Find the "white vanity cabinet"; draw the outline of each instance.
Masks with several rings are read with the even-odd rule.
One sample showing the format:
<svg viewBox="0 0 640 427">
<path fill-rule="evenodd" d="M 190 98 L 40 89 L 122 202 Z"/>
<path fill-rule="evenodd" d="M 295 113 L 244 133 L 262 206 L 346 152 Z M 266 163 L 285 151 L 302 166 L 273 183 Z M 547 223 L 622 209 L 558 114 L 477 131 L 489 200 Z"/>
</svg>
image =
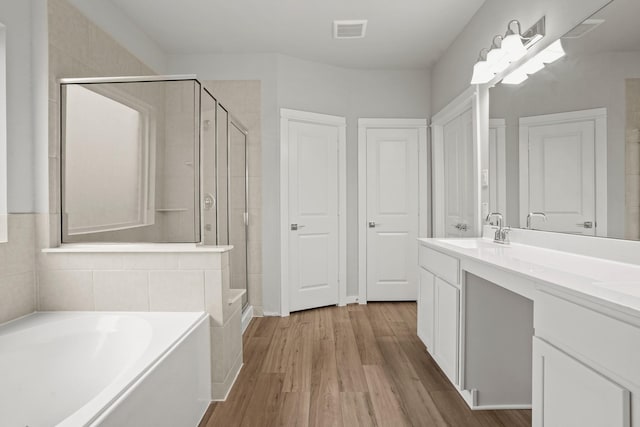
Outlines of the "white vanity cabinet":
<svg viewBox="0 0 640 427">
<path fill-rule="evenodd" d="M 459 381 L 458 375 L 459 369 L 459 342 L 460 330 L 459 326 L 460 314 L 460 290 L 455 286 L 436 277 L 435 282 L 435 294 L 434 313 L 435 317 L 434 328 L 434 342 L 432 355 L 443 371 L 452 382 L 453 384 L 458 385 Z"/>
<path fill-rule="evenodd" d="M 418 322 L 417 327 L 418 335 L 443 371 L 455 386 L 459 384 L 460 300 L 459 263 L 457 259 L 437 251 L 421 246 L 420 251 L 420 279 L 418 303 Z"/>
<path fill-rule="evenodd" d="M 435 282 L 435 276 L 423 268 L 419 268 L 419 284 L 417 310 L 417 334 L 428 349 L 433 349 L 434 325 L 434 304 Z"/>
<path fill-rule="evenodd" d="M 637 320 L 620 315 L 593 304 L 589 306 L 574 302 L 559 296 L 539 291 L 534 306 L 535 332 L 533 352 L 533 427 L 570 426 L 590 427 L 605 426 L 617 427 L 640 426 L 640 327 L 636 324 Z"/>
<path fill-rule="evenodd" d="M 533 355 L 533 369 L 534 373 L 533 392 L 533 427 L 573 426 L 588 427 L 629 427 L 631 417 L 630 392 L 610 379 L 544 341 L 534 336 Z"/>
</svg>

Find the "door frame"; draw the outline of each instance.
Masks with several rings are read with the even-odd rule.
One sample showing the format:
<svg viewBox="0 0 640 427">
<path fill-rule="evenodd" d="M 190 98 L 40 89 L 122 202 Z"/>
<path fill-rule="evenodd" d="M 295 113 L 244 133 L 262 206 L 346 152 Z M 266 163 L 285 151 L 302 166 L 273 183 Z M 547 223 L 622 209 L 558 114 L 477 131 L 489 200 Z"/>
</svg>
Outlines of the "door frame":
<svg viewBox="0 0 640 427">
<path fill-rule="evenodd" d="M 303 122 L 338 127 L 338 247 L 339 252 L 338 257 L 338 278 L 339 292 L 338 303 L 341 307 L 346 304 L 346 118 L 342 117 L 282 108 L 280 112 L 280 232 L 281 303 L 280 313 L 283 318 L 290 315 L 289 287 L 289 187 L 289 168 L 288 131 L 290 122 Z"/>
<path fill-rule="evenodd" d="M 496 145 L 497 163 L 488 162 L 489 174 L 496 177 L 497 197 L 495 195 L 496 189 L 489 188 L 490 196 L 489 205 L 490 211 L 492 205 L 495 206 L 493 212 L 499 212 L 503 214 L 506 219 L 507 215 L 506 190 L 506 120 L 503 118 L 489 119 L 489 129 L 496 129 Z M 489 178 L 489 185 L 492 183 Z M 488 149 L 490 154 L 491 147 Z M 490 141 L 488 140 L 488 146 Z"/>
<path fill-rule="evenodd" d="M 419 200 L 418 217 L 419 224 L 418 237 L 425 237 L 429 235 L 429 199 L 430 185 L 428 171 L 427 119 L 392 119 L 370 118 L 359 118 L 358 123 L 358 295 L 351 301 L 363 304 L 367 304 L 367 191 L 367 155 L 366 134 L 369 129 L 418 129 L 418 196 Z"/>
<path fill-rule="evenodd" d="M 481 171 L 482 166 L 488 162 L 488 100 L 488 88 L 481 88 L 478 84 L 470 87 L 446 106 L 433 117 L 431 126 L 432 132 L 432 162 L 433 168 L 432 172 L 433 212 L 433 237 L 445 237 L 445 212 L 434 208 L 445 206 L 444 183 L 445 176 L 444 167 L 444 126 L 467 110 L 471 109 L 472 117 L 472 139 L 473 181 L 472 186 L 474 205 L 474 226 L 477 236 L 482 236 L 482 220 L 481 216 L 482 208 Z M 486 117 L 482 120 L 481 114 Z"/>
<path fill-rule="evenodd" d="M 520 227 L 525 228 L 528 209 L 529 187 L 528 188 L 529 165 L 528 135 L 530 126 L 550 125 L 568 123 L 580 121 L 594 121 L 595 189 L 595 237 L 607 237 L 607 108 L 601 108 L 591 109 L 524 117 L 519 118 L 519 187 Z"/>
</svg>

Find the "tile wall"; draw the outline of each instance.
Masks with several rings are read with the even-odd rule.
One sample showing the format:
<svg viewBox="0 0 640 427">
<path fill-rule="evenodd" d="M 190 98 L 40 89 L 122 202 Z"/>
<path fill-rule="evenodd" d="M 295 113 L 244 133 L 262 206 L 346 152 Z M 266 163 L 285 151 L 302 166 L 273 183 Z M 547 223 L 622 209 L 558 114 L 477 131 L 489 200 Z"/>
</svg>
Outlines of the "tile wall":
<svg viewBox="0 0 640 427">
<path fill-rule="evenodd" d="M 212 390 L 214 399 L 220 400 L 225 398 L 242 364 L 241 304 L 239 299 L 234 299 L 234 291 L 229 288 L 229 253 L 202 252 L 100 253 L 70 253 L 54 250 L 40 254 L 39 273 L 38 311 L 70 310 L 89 311 L 204 311 L 210 314 L 211 335 Z"/>
<path fill-rule="evenodd" d="M 625 238 L 636 240 L 640 239 L 640 78 L 634 78 L 625 80 L 626 106 L 626 120 L 625 133 L 626 163 L 625 178 L 626 184 L 625 207 L 626 213 L 625 218 L 626 222 L 625 227 Z"/>
<path fill-rule="evenodd" d="M 35 254 L 35 219 L 33 214 L 8 214 L 8 242 L 0 244 L 0 324 L 33 312 L 36 307 Z"/>
</svg>

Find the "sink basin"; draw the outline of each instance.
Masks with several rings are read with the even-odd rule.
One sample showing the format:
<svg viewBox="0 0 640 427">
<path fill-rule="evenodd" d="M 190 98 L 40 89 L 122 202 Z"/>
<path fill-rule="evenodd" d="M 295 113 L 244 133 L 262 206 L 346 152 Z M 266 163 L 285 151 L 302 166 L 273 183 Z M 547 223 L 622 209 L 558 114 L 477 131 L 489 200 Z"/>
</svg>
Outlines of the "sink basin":
<svg viewBox="0 0 640 427">
<path fill-rule="evenodd" d="M 509 245 L 504 245 L 495 243 L 489 240 L 476 238 L 447 238 L 445 239 L 437 239 L 437 241 L 443 243 L 465 249 L 491 248 L 498 248 L 509 247 Z"/>
<path fill-rule="evenodd" d="M 438 239 L 439 242 L 444 243 L 462 248 L 469 249 L 475 249 L 479 247 L 479 243 L 477 239 L 455 239 L 451 238 L 449 239 Z"/>
</svg>

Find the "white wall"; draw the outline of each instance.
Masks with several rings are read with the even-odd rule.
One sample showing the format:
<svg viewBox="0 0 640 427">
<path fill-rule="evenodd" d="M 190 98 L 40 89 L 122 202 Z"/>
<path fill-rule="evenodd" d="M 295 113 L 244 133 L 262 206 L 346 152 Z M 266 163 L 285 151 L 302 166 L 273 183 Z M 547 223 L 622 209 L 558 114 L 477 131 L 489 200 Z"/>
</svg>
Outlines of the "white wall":
<svg viewBox="0 0 640 427">
<path fill-rule="evenodd" d="M 390 117 L 425 118 L 430 116 L 429 103 L 429 72 L 425 70 L 358 70 L 341 68 L 276 54 L 228 55 L 181 55 L 169 56 L 169 73 L 196 73 L 202 80 L 231 80 L 254 79 L 261 80 L 262 100 L 263 240 L 263 278 L 264 312 L 274 314 L 280 312 L 279 167 L 279 108 L 288 108 L 347 117 L 347 219 L 348 223 L 347 246 L 347 274 L 348 294 L 357 295 L 357 119 L 361 117 Z"/>
<path fill-rule="evenodd" d="M 31 19 L 32 7 L 32 1 L 0 0 L 0 22 L 6 26 L 7 110 L 7 168 L 8 182 L 7 203 L 8 213 L 27 212 L 33 212 L 34 206 L 33 196 L 34 186 L 33 147 L 33 124 L 32 117 L 33 111 L 32 86 L 32 23 Z"/>
<path fill-rule="evenodd" d="M 501 0 L 487 0 L 433 68 L 431 85 L 432 89 L 431 109 L 435 114 L 469 86 L 473 65 L 476 61 L 480 50 L 489 46 L 494 35 L 505 33 L 507 23 L 514 18 L 521 22 L 523 29 L 527 29 L 543 16 L 546 16 L 547 31 L 545 39 L 535 46 L 535 50 L 543 48 L 610 1 L 608 0 Z"/>
</svg>

